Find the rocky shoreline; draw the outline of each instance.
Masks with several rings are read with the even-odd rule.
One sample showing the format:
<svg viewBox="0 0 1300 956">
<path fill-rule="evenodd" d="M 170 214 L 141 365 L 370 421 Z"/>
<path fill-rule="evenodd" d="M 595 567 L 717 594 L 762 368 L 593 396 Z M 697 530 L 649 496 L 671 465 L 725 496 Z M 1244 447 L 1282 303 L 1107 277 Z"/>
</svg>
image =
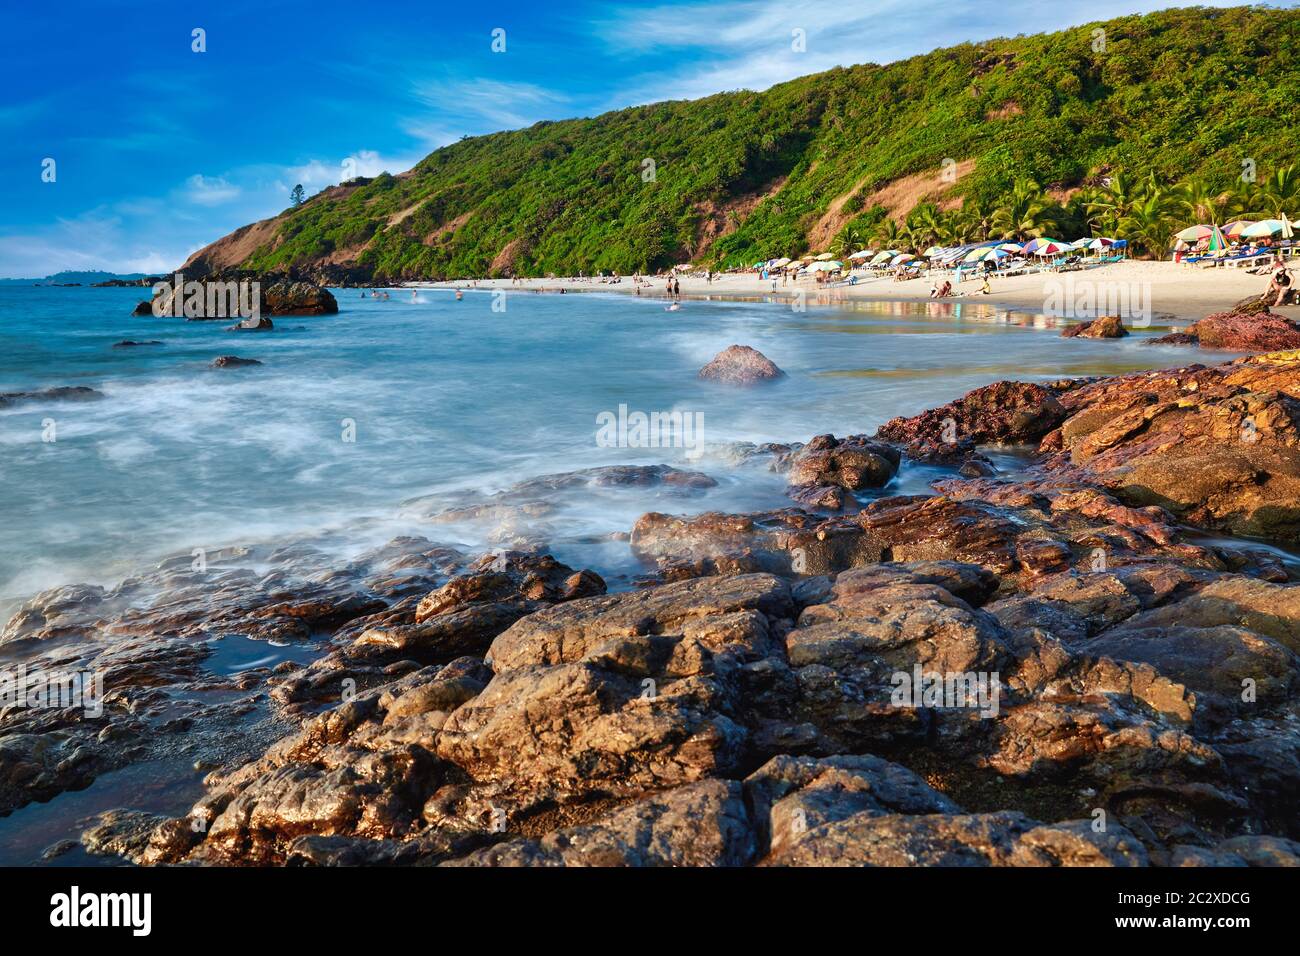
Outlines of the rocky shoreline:
<svg viewBox="0 0 1300 956">
<path fill-rule="evenodd" d="M 751 514 L 646 512 L 627 538 L 646 575 L 635 589 L 611 594 L 597 571 L 563 565 L 541 547 L 474 556 L 423 538 L 400 538 L 341 567 L 305 546 L 208 554 L 201 570 L 184 554 L 114 588 L 62 587 L 30 599 L 0 632 L 0 657 L 33 668 L 102 671 L 104 710 L 0 709 L 0 814 L 86 786 L 110 770 L 166 756 L 211 768 L 190 812 L 169 818 L 123 805 L 84 827 L 83 847 L 143 864 L 694 865 L 1300 865 L 1300 822 L 1292 798 L 1300 773 L 1300 567 L 1275 546 L 1300 542 L 1300 352 L 1273 352 L 1227 363 L 1044 384 L 997 382 L 941 407 L 860 435 L 749 449 L 745 456 L 787 476 L 791 507 Z M 325 641 L 317 659 L 218 676 L 204 666 L 223 633 L 258 641 Z M 713 479 L 657 465 L 551 476 L 548 488 L 606 484 L 658 491 L 668 503 Z M 888 496 L 889 481 L 916 463 L 945 468 L 931 495 Z M 538 479 L 464 510 L 536 510 Z M 1002 475 L 985 450 L 998 445 L 1030 446 L 1034 461 L 1024 474 Z"/>
</svg>

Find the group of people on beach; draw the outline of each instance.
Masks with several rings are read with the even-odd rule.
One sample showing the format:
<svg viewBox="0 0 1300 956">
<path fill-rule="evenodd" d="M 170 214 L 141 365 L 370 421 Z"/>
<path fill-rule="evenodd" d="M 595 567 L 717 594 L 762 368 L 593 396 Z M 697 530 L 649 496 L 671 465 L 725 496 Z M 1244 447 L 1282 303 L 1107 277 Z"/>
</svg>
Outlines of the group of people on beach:
<svg viewBox="0 0 1300 956">
<path fill-rule="evenodd" d="M 929 296 L 931 299 L 953 297 L 960 293 L 954 293 L 951 281 L 945 279 L 942 283 L 936 282 L 932 285 Z M 979 291 L 980 295 L 988 295 L 992 293 L 989 276 L 986 272 L 982 277 L 981 287 Z"/>
</svg>

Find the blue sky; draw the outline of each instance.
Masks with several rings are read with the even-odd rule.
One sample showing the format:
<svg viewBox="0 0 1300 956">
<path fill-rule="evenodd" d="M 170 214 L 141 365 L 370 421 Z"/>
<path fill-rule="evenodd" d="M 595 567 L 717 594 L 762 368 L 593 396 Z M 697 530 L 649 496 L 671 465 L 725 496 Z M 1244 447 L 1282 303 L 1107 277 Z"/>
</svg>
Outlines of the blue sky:
<svg viewBox="0 0 1300 956">
<path fill-rule="evenodd" d="M 876 0 L 856 4 L 761 0 L 614 3 L 276 2 L 268 0 L 175 3 L 140 0 L 8 4 L 0 21 L 0 267 L 0 277 L 41 276 L 64 268 L 159 272 L 174 267 L 194 250 L 239 226 L 283 210 L 294 183 L 312 193 L 343 178 L 345 169 L 362 175 L 405 170 L 439 145 L 470 135 L 671 98 L 692 98 L 727 89 L 756 88 L 841 64 L 884 62 L 958 42 L 1065 28 L 1098 19 L 1175 5 L 1141 0 Z M 791 50 L 791 30 L 806 30 L 806 52 Z M 206 53 L 191 51 L 194 28 L 206 30 Z M 492 52 L 492 31 L 505 30 L 505 53 Z M 42 161 L 55 159 L 55 182 L 42 182 Z"/>
</svg>

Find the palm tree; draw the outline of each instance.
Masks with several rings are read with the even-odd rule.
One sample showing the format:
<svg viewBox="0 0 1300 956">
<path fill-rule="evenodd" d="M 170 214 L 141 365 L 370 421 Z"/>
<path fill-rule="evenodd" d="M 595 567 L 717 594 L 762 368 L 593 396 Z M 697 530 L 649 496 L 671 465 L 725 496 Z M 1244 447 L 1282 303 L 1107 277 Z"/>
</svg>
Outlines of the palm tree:
<svg viewBox="0 0 1300 956">
<path fill-rule="evenodd" d="M 1054 226 L 1054 218 L 1051 213 L 1052 203 L 1035 179 L 1026 179 L 1015 184 L 1009 202 L 994 212 L 991 222 L 994 231 L 1005 237 L 1024 239 L 1041 237 Z"/>
<path fill-rule="evenodd" d="M 1242 219 L 1254 219 L 1265 218 L 1268 202 L 1257 184 L 1238 181 L 1226 194 L 1223 210 L 1225 220 Z"/>
<path fill-rule="evenodd" d="M 915 206 L 907 218 L 907 229 L 916 249 L 924 249 L 934 245 L 940 240 L 944 227 L 942 215 L 934 203 L 927 202 Z"/>
<path fill-rule="evenodd" d="M 845 226 L 835 238 L 832 243 L 831 249 L 840 259 L 844 259 L 861 248 L 864 243 L 864 239 L 860 229 L 856 226 L 850 224 Z"/>
<path fill-rule="evenodd" d="M 1266 213 L 1271 218 L 1281 218 L 1285 215 L 1296 214 L 1300 203 L 1300 176 L 1297 172 L 1297 166 L 1293 164 L 1286 167 L 1279 167 L 1259 184 L 1259 192 L 1263 208 L 1259 211 Z"/>
<path fill-rule="evenodd" d="M 954 210 L 951 216 L 953 240 L 956 244 L 985 241 L 989 238 L 993 228 L 993 219 L 997 209 L 986 200 L 975 199 L 967 195 L 959 210 Z"/>
<path fill-rule="evenodd" d="M 1204 180 L 1194 178 L 1180 183 L 1173 189 L 1173 196 L 1186 214 L 1186 224 L 1209 224 L 1220 223 L 1230 193 L 1222 190 L 1216 191 Z"/>
<path fill-rule="evenodd" d="M 1174 234 L 1182 223 L 1179 217 L 1181 206 L 1179 197 L 1172 191 L 1161 189 L 1153 180 L 1142 198 L 1131 205 L 1127 213 L 1118 223 L 1117 234 L 1129 241 L 1130 245 L 1152 257 L 1161 257 L 1169 247 Z"/>
<path fill-rule="evenodd" d="M 882 248 L 896 248 L 901 244 L 904 237 L 896 221 L 890 217 L 886 217 L 877 226 L 874 232 L 874 238 L 882 244 Z"/>
<path fill-rule="evenodd" d="M 1119 223 L 1141 199 L 1144 193 L 1143 184 L 1129 176 L 1122 170 L 1117 170 L 1111 176 L 1108 184 L 1097 190 L 1088 205 L 1089 218 L 1107 233 L 1117 233 Z"/>
</svg>

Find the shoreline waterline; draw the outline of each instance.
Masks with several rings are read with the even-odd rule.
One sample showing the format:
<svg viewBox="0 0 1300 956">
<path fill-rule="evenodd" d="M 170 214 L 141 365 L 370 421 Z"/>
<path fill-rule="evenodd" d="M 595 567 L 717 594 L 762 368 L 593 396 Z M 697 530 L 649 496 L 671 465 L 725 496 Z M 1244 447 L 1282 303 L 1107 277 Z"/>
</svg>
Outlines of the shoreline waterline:
<svg viewBox="0 0 1300 956">
<path fill-rule="evenodd" d="M 755 297 L 772 296 L 779 301 L 793 300 L 797 291 L 804 293 L 806 303 L 822 305 L 838 301 L 889 303 L 975 303 L 1013 312 L 1041 313 L 1048 311 L 1053 283 L 1064 288 L 1090 283 L 1134 288 L 1148 295 L 1152 313 L 1188 324 L 1213 313 L 1227 311 L 1244 298 L 1265 293 L 1270 279 L 1229 268 L 1202 270 L 1165 261 L 1130 260 L 1075 272 L 1039 272 L 1013 277 L 992 276 L 992 295 L 979 295 L 979 283 L 972 278 L 955 287 L 958 297 L 941 300 L 930 299 L 931 277 L 895 282 L 890 277 L 866 279 L 855 285 L 839 284 L 827 288 L 805 279 L 783 285 L 779 276 L 774 290 L 772 279 L 763 280 L 755 273 L 719 273 L 710 281 L 691 273 L 678 276 L 683 296 L 742 301 Z M 441 289 L 565 292 L 591 291 L 637 296 L 631 277 L 623 275 L 621 283 L 602 282 L 600 278 L 570 276 L 540 279 L 473 279 L 406 283 L 403 287 Z M 640 297 L 666 298 L 664 275 L 643 279 Z M 1300 322 L 1300 306 L 1283 306 L 1277 313 Z"/>
</svg>

